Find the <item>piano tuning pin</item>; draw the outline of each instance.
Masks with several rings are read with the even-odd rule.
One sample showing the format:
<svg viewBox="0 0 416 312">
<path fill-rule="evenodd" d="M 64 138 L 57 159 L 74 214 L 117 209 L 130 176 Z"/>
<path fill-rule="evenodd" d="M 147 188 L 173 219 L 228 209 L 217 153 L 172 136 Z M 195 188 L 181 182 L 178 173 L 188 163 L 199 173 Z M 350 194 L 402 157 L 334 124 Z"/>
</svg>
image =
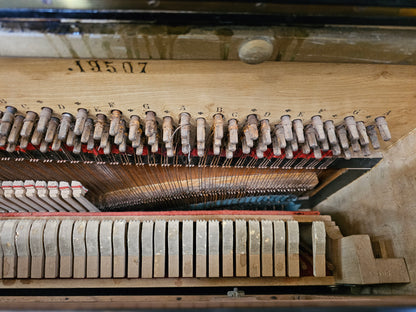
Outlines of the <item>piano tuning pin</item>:
<svg viewBox="0 0 416 312">
<path fill-rule="evenodd" d="M 256 150 L 256 154 L 257 158 L 261 159 L 264 158 L 264 152 L 258 147 Z"/>
<path fill-rule="evenodd" d="M 273 136 L 272 139 L 273 154 L 276 156 L 280 156 L 281 154 L 281 149 L 280 145 L 276 136 Z"/>
<path fill-rule="evenodd" d="M 281 122 L 282 128 L 283 126 L 285 140 L 289 142 L 293 140 L 293 136 L 292 125 L 289 115 L 283 115 L 285 116 L 281 116 Z"/>
<path fill-rule="evenodd" d="M 314 149 L 318 147 L 318 145 L 316 137 L 316 132 L 315 128 L 311 125 L 308 125 L 305 130 L 306 138 L 311 149 Z"/>
<path fill-rule="evenodd" d="M 55 117 L 53 117 L 49 120 L 48 124 L 47 129 L 44 140 L 48 143 L 50 143 L 53 141 L 55 134 L 57 131 L 59 123 L 59 119 Z"/>
<path fill-rule="evenodd" d="M 326 131 L 329 144 L 333 145 L 338 144 L 338 142 L 335 130 L 335 126 L 332 120 L 328 120 L 324 122 L 324 127 Z"/>
<path fill-rule="evenodd" d="M 88 114 L 87 110 L 83 108 L 79 108 L 75 119 L 74 132 L 76 136 L 80 136 L 82 133 L 83 132 L 86 120 L 87 120 Z"/>
<path fill-rule="evenodd" d="M 7 137 L 5 136 L 0 136 L 0 147 L 4 147 L 6 145 L 7 141 Z"/>
<path fill-rule="evenodd" d="M 354 153 L 355 152 L 357 153 L 361 151 L 361 145 L 360 147 L 359 141 L 350 141 L 351 143 L 351 147 Z"/>
<path fill-rule="evenodd" d="M 275 128 L 275 135 L 279 144 L 280 148 L 285 148 L 287 144 L 286 141 L 284 133 L 284 130 L 282 125 L 278 124 Z"/>
<path fill-rule="evenodd" d="M 19 147 L 24 150 L 27 148 L 27 147 L 29 143 L 29 137 L 22 137 L 20 138 Z"/>
<path fill-rule="evenodd" d="M 88 140 L 87 143 L 87 150 L 91 151 L 92 150 L 94 149 L 95 143 L 93 135 L 93 131 L 90 131 L 90 135 Z"/>
<path fill-rule="evenodd" d="M 20 132 L 23 124 L 24 118 L 24 117 L 20 115 L 16 115 L 18 116 L 15 116 L 13 124 L 11 128 L 10 133 L 8 137 L 8 143 L 16 145 L 18 141 Z"/>
<path fill-rule="evenodd" d="M 148 137 L 148 145 L 151 145 L 156 144 L 157 136 L 155 131 L 151 136 Z"/>
<path fill-rule="evenodd" d="M 349 135 L 351 141 L 358 141 L 359 139 L 359 135 L 355 119 L 353 116 L 349 116 L 345 118 L 344 119 L 346 125 L 347 131 Z"/>
<path fill-rule="evenodd" d="M 111 113 L 110 124 L 109 131 L 109 135 L 111 136 L 115 136 L 117 133 L 119 128 L 119 124 L 121 119 L 122 112 L 118 110 L 112 110 Z"/>
<path fill-rule="evenodd" d="M 221 141 L 224 135 L 224 122 L 223 115 L 221 114 L 215 114 L 214 117 L 214 139 L 218 141 Z M 221 145 L 220 143 L 219 145 Z"/>
<path fill-rule="evenodd" d="M 307 155 L 311 153 L 311 150 L 307 140 L 305 140 L 305 142 L 301 145 L 302 151 L 303 154 Z"/>
<path fill-rule="evenodd" d="M 79 136 L 75 136 L 73 146 L 73 153 L 76 154 L 80 154 L 82 150 L 82 144 L 80 140 L 80 137 Z"/>
<path fill-rule="evenodd" d="M 243 136 L 241 140 L 242 144 L 242 153 L 245 154 L 249 154 L 250 152 L 250 148 L 247 144 L 245 136 L 244 137 Z"/>
<path fill-rule="evenodd" d="M 313 150 L 314 158 L 319 159 L 323 158 L 322 157 L 322 155 L 320 147 L 318 146 L 319 147 L 314 147 Z"/>
<path fill-rule="evenodd" d="M 206 128 L 206 122 L 204 118 L 199 118 L 196 120 L 197 126 L 197 149 L 198 155 L 199 157 L 203 157 L 205 153 L 205 142 L 206 132 L 205 134 Z"/>
<path fill-rule="evenodd" d="M 154 135 L 157 131 L 156 126 L 156 116 L 154 112 L 150 111 L 148 112 L 146 112 L 145 121 L 145 136 L 150 137 Z"/>
<path fill-rule="evenodd" d="M 220 146 L 217 145 L 213 145 L 213 154 L 216 155 L 220 155 L 221 150 Z"/>
<path fill-rule="evenodd" d="M 238 121 L 235 119 L 230 119 L 228 123 L 229 142 L 229 144 L 235 145 L 238 144 Z"/>
<path fill-rule="evenodd" d="M 124 133 L 122 139 L 122 140 L 118 147 L 120 152 L 123 153 L 125 153 L 127 150 L 127 135 L 128 134 Z"/>
<path fill-rule="evenodd" d="M 12 153 L 16 150 L 16 144 L 12 143 L 9 143 L 6 149 L 7 152 Z"/>
<path fill-rule="evenodd" d="M 297 152 L 299 149 L 299 147 L 295 132 L 293 130 L 293 140 L 290 142 L 293 152 Z"/>
<path fill-rule="evenodd" d="M 16 108 L 15 108 L 11 106 L 7 106 L 5 111 L 4 112 L 1 120 L 0 129 L 0 136 L 6 136 L 6 138 L 9 134 L 10 129 L 12 125 L 14 119 L 14 115 L 17 111 Z"/>
<path fill-rule="evenodd" d="M 26 114 L 20 133 L 20 136 L 24 138 L 29 138 L 31 134 L 36 120 L 38 115 L 34 112 L 32 111 L 28 111 Z"/>
<path fill-rule="evenodd" d="M 140 144 L 136 149 L 136 154 L 137 156 L 141 156 L 143 153 L 143 145 L 141 142 Z"/>
<path fill-rule="evenodd" d="M 109 126 L 106 124 L 103 129 L 103 131 L 101 135 L 100 143 L 99 147 L 102 149 L 105 149 L 109 141 Z"/>
<path fill-rule="evenodd" d="M 101 140 L 101 138 L 104 128 L 106 125 L 106 116 L 103 114 L 97 114 L 96 119 L 93 136 L 94 140 Z"/>
<path fill-rule="evenodd" d="M 301 119 L 296 119 L 294 120 L 293 121 L 293 128 L 296 134 L 297 140 L 299 144 L 303 144 L 305 142 L 304 129 L 303 123 Z"/>
<path fill-rule="evenodd" d="M 389 141 L 391 138 L 390 130 L 389 130 L 387 122 L 385 118 L 386 117 L 380 116 L 375 119 L 376 124 L 379 130 L 380 135 L 383 140 L 385 141 Z"/>
<path fill-rule="evenodd" d="M 167 157 L 173 157 L 174 156 L 174 152 L 172 148 L 170 148 L 166 150 L 166 153 Z"/>
<path fill-rule="evenodd" d="M 186 154 L 190 153 L 190 139 L 191 133 L 190 114 L 186 113 L 181 113 L 180 116 L 180 133 L 181 137 L 182 153 L 186 155 Z"/>
<path fill-rule="evenodd" d="M 334 156 L 338 156 L 341 155 L 341 148 L 338 143 L 336 144 L 331 145 L 331 149 L 332 153 Z"/>
<path fill-rule="evenodd" d="M 40 145 L 43 138 L 43 133 L 38 131 L 34 131 L 31 138 L 31 144 L 36 146 Z"/>
<path fill-rule="evenodd" d="M 247 116 L 246 126 L 244 127 L 243 131 L 246 138 L 246 142 L 248 147 L 253 147 L 253 141 L 257 140 L 258 138 L 258 130 L 257 125 L 258 123 L 257 116 L 253 114 Z"/>
<path fill-rule="evenodd" d="M 344 154 L 344 158 L 347 160 L 350 160 L 352 157 L 351 152 L 349 148 L 345 149 L 343 149 Z"/>
<path fill-rule="evenodd" d="M 51 146 L 51 150 L 57 152 L 55 151 L 59 151 L 61 147 L 61 140 L 58 138 L 59 136 L 57 132 L 54 137 L 54 139 Z"/>
<path fill-rule="evenodd" d="M 367 134 L 366 129 L 364 122 L 360 121 L 356 122 L 357 128 L 359 135 L 359 139 L 360 143 L 362 146 L 367 145 L 370 143 L 369 138 Z"/>
<path fill-rule="evenodd" d="M 368 135 L 372 146 L 375 150 L 380 148 L 380 144 L 378 138 L 376 130 L 374 125 L 370 125 L 366 127 L 367 133 Z"/>
<path fill-rule="evenodd" d="M 69 113 L 63 113 L 61 117 L 61 120 L 58 132 L 58 138 L 60 141 L 64 141 L 66 138 L 73 119 L 73 115 Z"/>
<path fill-rule="evenodd" d="M 158 141 L 155 133 L 154 135 L 156 138 L 154 144 L 151 145 L 151 152 L 153 153 L 157 153 L 159 148 L 158 145 Z"/>
<path fill-rule="evenodd" d="M 325 138 L 325 140 L 320 142 L 320 148 L 323 149 L 321 150 L 325 152 L 329 151 L 330 147 L 328 142 Z"/>
<path fill-rule="evenodd" d="M 130 141 L 135 141 L 137 138 L 140 127 L 140 118 L 136 115 L 134 115 L 130 117 L 129 125 L 129 129 L 128 138 Z"/>
<path fill-rule="evenodd" d="M 109 155 L 111 153 L 112 147 L 110 140 L 107 140 L 107 142 L 104 148 L 103 147 L 103 152 L 105 155 Z"/>
<path fill-rule="evenodd" d="M 237 145 L 235 144 L 228 143 L 227 147 L 227 151 L 228 150 L 232 152 L 235 152 L 237 149 Z"/>
<path fill-rule="evenodd" d="M 271 140 L 271 128 L 269 122 L 270 121 L 265 119 L 260 121 L 260 125 L 261 135 L 262 141 L 265 146 L 269 145 L 272 143 Z"/>
<path fill-rule="evenodd" d="M 232 159 L 234 154 L 233 151 L 227 149 L 226 152 L 226 159 Z"/>
<path fill-rule="evenodd" d="M 338 136 L 339 142 L 342 149 L 344 149 L 344 150 L 349 148 L 349 144 L 346 128 L 342 125 L 336 127 L 336 132 Z"/>
<path fill-rule="evenodd" d="M 141 137 L 141 133 L 140 133 L 136 136 L 136 140 L 135 140 L 131 142 L 132 148 L 136 148 L 140 146 L 142 140 Z"/>
<path fill-rule="evenodd" d="M 294 158 L 293 157 L 293 152 L 292 148 L 290 144 L 287 144 L 286 148 L 285 149 L 285 158 L 290 159 Z"/>
<path fill-rule="evenodd" d="M 43 139 L 41 143 L 39 148 L 40 152 L 44 153 L 48 152 L 49 148 L 49 143 L 44 140 L 46 139 Z"/>
<path fill-rule="evenodd" d="M 91 118 L 88 118 L 85 122 L 83 131 L 80 139 L 81 143 L 85 144 L 89 141 L 90 137 L 93 132 L 93 126 L 94 128 L 93 121 Z"/>
<path fill-rule="evenodd" d="M 51 117 L 53 110 L 47 107 L 43 107 L 39 115 L 39 118 L 38 123 L 36 127 L 36 131 L 34 132 L 45 133 L 47 129 L 47 126 Z"/>
<path fill-rule="evenodd" d="M 162 131 L 162 141 L 165 143 L 170 142 L 172 141 L 173 127 L 173 121 L 171 117 L 169 116 L 167 116 L 163 118 Z M 131 141 L 133 141 L 132 139 Z"/>
<path fill-rule="evenodd" d="M 120 120 L 116 135 L 114 137 L 114 144 L 119 145 L 122 143 L 124 136 L 124 135 L 126 131 L 126 124 L 125 120 Z"/>
<path fill-rule="evenodd" d="M 367 145 L 361 146 L 361 150 L 363 154 L 363 156 L 370 156 L 371 154 L 371 152 L 368 143 Z"/>
<path fill-rule="evenodd" d="M 66 141 L 66 145 L 70 147 L 73 147 L 74 146 L 74 142 L 75 138 L 76 137 L 72 128 L 71 126 L 70 128 L 67 135 Z"/>
<path fill-rule="evenodd" d="M 316 131 L 316 136 L 318 141 L 321 142 L 325 141 L 326 139 L 325 130 L 324 132 L 323 123 L 321 117 L 322 116 L 316 115 L 312 117 L 312 124 L 314 128 Z"/>
</svg>

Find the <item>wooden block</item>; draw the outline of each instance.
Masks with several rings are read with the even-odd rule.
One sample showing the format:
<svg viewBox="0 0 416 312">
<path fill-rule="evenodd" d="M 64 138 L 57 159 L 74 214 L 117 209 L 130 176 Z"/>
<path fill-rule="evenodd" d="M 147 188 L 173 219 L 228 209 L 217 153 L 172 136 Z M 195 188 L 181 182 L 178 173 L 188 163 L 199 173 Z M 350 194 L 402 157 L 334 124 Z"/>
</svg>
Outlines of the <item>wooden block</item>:
<svg viewBox="0 0 416 312">
<path fill-rule="evenodd" d="M 0 234 L 1 239 L 1 243 L 3 251 L 3 278 L 16 278 L 16 273 L 17 257 L 15 243 L 15 238 L 16 228 L 19 220 L 6 220 L 3 224 L 2 230 Z"/>
<path fill-rule="evenodd" d="M 410 279 L 408 271 L 404 259 L 400 258 L 376 258 L 375 261 L 379 277 L 379 283 L 409 283 Z"/>
<path fill-rule="evenodd" d="M 234 246 L 234 222 L 230 220 L 223 220 L 222 223 L 222 257 L 223 255 L 222 264 L 222 277 L 234 277 L 234 254 L 233 250 Z"/>
<path fill-rule="evenodd" d="M 162 220 L 156 220 L 154 226 L 154 277 L 165 277 L 165 272 L 166 250 L 166 221 Z"/>
<path fill-rule="evenodd" d="M 298 222 L 290 220 L 286 222 L 287 228 L 287 269 L 289 277 L 300 277 L 299 252 L 299 229 Z"/>
<path fill-rule="evenodd" d="M 179 221 L 169 221 L 168 224 L 168 277 L 179 277 Z"/>
<path fill-rule="evenodd" d="M 273 221 L 274 235 L 274 276 L 278 277 L 281 276 L 286 276 L 286 235 L 285 222 L 279 220 L 277 221 Z"/>
<path fill-rule="evenodd" d="M 25 220 L 20 220 L 16 228 L 16 237 L 15 237 L 17 257 L 17 278 L 29 278 L 30 274 L 31 256 L 30 251 L 29 236 L 31 225 L 33 221 L 29 219 L 23 219 Z"/>
<path fill-rule="evenodd" d="M 43 239 L 44 233 L 44 228 L 47 220 L 38 219 L 33 222 L 30 230 L 29 239 L 31 257 L 31 261 L 30 278 L 43 278 L 44 274 L 44 266 L 45 262 L 44 245 Z"/>
<path fill-rule="evenodd" d="M 247 277 L 247 225 L 246 221 L 242 220 L 235 220 L 236 236 L 235 240 L 236 242 L 236 277 Z"/>
<path fill-rule="evenodd" d="M 113 226 L 113 278 L 122 278 L 126 276 L 126 220 L 115 220 Z"/>
<path fill-rule="evenodd" d="M 220 274 L 219 269 L 219 222 L 211 219 L 208 223 L 208 264 L 209 262 L 208 275 L 210 277 L 219 277 Z"/>
<path fill-rule="evenodd" d="M 134 221 L 129 221 L 128 225 L 127 238 L 127 278 L 139 278 L 140 264 L 140 221 L 136 220 L 132 220 Z"/>
<path fill-rule="evenodd" d="M 324 222 L 320 221 L 313 221 L 312 224 L 312 240 L 313 262 L 313 273 L 315 277 L 321 277 L 326 276 L 326 261 L 325 257 L 326 251 L 326 235 L 325 226 Z"/>
<path fill-rule="evenodd" d="M 196 277 L 207 277 L 207 221 L 197 221 L 196 228 Z"/>
<path fill-rule="evenodd" d="M 183 227 L 182 230 L 182 277 L 193 277 L 193 254 L 194 230 L 193 225 L 194 227 L 194 221 L 186 220 L 182 222 Z"/>
<path fill-rule="evenodd" d="M 113 260 L 113 249 L 112 242 L 113 220 L 103 220 L 100 225 L 99 234 L 100 258 L 100 278 L 112 278 Z"/>
<path fill-rule="evenodd" d="M 66 219 L 61 222 L 58 235 L 59 245 L 60 264 L 59 267 L 60 272 L 59 274 L 60 278 L 68 278 L 72 277 L 73 273 L 73 265 L 74 267 L 73 258 L 73 248 L 72 244 L 73 236 L 73 232 L 74 220 Z"/>
<path fill-rule="evenodd" d="M 100 225 L 98 220 L 91 220 L 87 222 L 86 231 L 86 249 L 87 253 L 86 262 L 86 278 L 98 278 L 100 272 L 99 268 L 100 264 L 99 238 L 99 225 Z"/>
<path fill-rule="evenodd" d="M 260 246 L 261 244 L 260 225 L 258 221 L 249 220 L 249 225 L 249 277 L 260 277 L 260 270 L 261 266 L 260 259 Z"/>
<path fill-rule="evenodd" d="M 87 221 L 83 220 L 77 220 L 74 224 L 72 241 L 73 245 L 73 278 L 85 278 L 86 276 L 87 255 L 86 246 L 86 233 Z"/>
<path fill-rule="evenodd" d="M 44 237 L 45 259 L 45 270 L 44 274 L 45 278 L 57 278 L 59 274 L 59 261 L 58 238 L 58 232 L 60 221 L 56 220 L 47 220 L 44 231 Z"/>
<path fill-rule="evenodd" d="M 142 271 L 141 278 L 153 278 L 153 235 L 154 221 L 144 221 L 142 224 L 141 248 L 142 260 L 142 268 L 141 273 Z"/>
<path fill-rule="evenodd" d="M 261 258 L 262 276 L 266 277 L 273 276 L 273 231 L 272 222 L 267 220 L 262 220 L 261 223 Z"/>
</svg>

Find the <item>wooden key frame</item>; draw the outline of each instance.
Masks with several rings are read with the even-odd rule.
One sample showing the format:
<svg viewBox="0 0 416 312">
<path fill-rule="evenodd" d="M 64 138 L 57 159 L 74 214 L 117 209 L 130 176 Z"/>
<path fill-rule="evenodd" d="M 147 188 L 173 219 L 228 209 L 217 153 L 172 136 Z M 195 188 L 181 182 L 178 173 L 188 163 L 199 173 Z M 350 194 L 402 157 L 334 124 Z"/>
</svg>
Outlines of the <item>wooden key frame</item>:
<svg viewBox="0 0 416 312">
<path fill-rule="evenodd" d="M 268 119 L 271 124 L 279 123 L 281 115 L 290 115 L 292 119 L 301 118 L 306 124 L 313 115 L 321 115 L 323 120 L 333 120 L 337 126 L 346 116 L 354 116 L 357 121 L 364 121 L 366 125 L 373 124 L 376 117 L 386 116 L 392 135 L 392 140 L 381 145 L 385 148 L 413 130 L 416 118 L 411 113 L 416 101 L 415 89 L 416 73 L 414 66 L 386 65 L 340 64 L 266 62 L 258 65 L 250 65 L 235 61 L 147 61 L 129 60 L 0 58 L 0 109 L 10 105 L 16 107 L 20 115 L 32 110 L 39 113 L 42 107 L 50 107 L 56 117 L 66 112 L 76 115 L 78 108 L 86 108 L 92 118 L 99 113 L 109 116 L 112 110 L 121 110 L 126 121 L 132 114 L 143 118 L 146 111 L 154 111 L 158 119 L 170 115 L 177 125 L 180 112 L 189 112 L 192 123 L 199 117 L 204 117 L 210 127 L 213 114 L 220 113 L 227 119 L 237 119 L 241 127 L 249 114 L 256 114 L 259 120 Z"/>
</svg>

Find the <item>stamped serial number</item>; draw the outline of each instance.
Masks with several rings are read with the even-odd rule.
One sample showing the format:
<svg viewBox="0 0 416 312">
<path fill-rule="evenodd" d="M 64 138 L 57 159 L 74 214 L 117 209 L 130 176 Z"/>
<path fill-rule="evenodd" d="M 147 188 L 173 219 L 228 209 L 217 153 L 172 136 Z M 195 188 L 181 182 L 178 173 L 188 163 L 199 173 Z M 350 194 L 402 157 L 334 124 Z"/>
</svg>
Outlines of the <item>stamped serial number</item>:
<svg viewBox="0 0 416 312">
<path fill-rule="evenodd" d="M 134 73 L 145 74 L 147 69 L 147 62 L 125 61 L 116 61 L 94 60 L 75 60 L 74 65 L 69 67 L 68 71 L 85 73 L 88 72 L 94 72 L 98 73 L 100 72 L 136 74 Z"/>
</svg>

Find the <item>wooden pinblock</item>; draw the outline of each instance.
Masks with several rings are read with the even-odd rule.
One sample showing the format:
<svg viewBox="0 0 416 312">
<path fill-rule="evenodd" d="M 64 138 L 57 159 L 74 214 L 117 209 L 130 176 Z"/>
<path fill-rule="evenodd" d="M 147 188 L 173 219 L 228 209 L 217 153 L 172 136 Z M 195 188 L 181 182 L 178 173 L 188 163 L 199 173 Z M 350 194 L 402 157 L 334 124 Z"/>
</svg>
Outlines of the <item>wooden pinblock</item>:
<svg viewBox="0 0 416 312">
<path fill-rule="evenodd" d="M 87 254 L 86 249 L 86 233 L 87 221 L 83 220 L 77 220 L 74 224 L 72 241 L 73 249 L 73 278 L 86 278 L 86 265 L 87 261 L 86 254 Z"/>
<path fill-rule="evenodd" d="M 102 220 L 100 226 L 99 234 L 100 258 L 100 278 L 112 278 L 113 260 L 112 234 L 113 226 L 113 221 L 109 220 Z"/>
<path fill-rule="evenodd" d="M 299 254 L 299 226 L 297 221 L 286 221 L 287 229 L 287 269 L 289 277 L 300 277 Z"/>
<path fill-rule="evenodd" d="M 47 220 L 44 231 L 44 237 L 45 259 L 45 270 L 44 274 L 45 278 L 57 278 L 59 274 L 59 257 L 58 242 L 58 238 L 59 220 Z"/>
<path fill-rule="evenodd" d="M 278 277 L 281 276 L 286 276 L 286 235 L 285 222 L 280 220 L 278 221 L 273 221 L 274 235 L 274 276 Z"/>
<path fill-rule="evenodd" d="M 86 260 L 86 278 L 98 278 L 99 276 L 100 255 L 99 246 L 99 225 L 100 225 L 98 220 L 91 220 L 87 222 L 86 231 L 86 238 L 85 236 L 87 256 Z"/>
<path fill-rule="evenodd" d="M 322 277 L 326 276 L 326 235 L 325 226 L 324 222 L 320 221 L 313 221 L 312 224 L 312 240 L 313 262 L 313 273 L 315 277 Z"/>
<path fill-rule="evenodd" d="M 268 277 L 273 276 L 273 231 L 272 222 L 267 220 L 261 220 L 261 250 L 262 272 L 261 276 Z"/>
<path fill-rule="evenodd" d="M 182 231 L 182 277 L 193 277 L 193 248 L 194 226 L 194 221 L 186 220 L 182 222 L 183 226 Z"/>
<path fill-rule="evenodd" d="M 209 266 L 208 269 L 208 277 L 219 277 L 220 273 L 219 264 L 219 222 L 215 220 L 209 220 L 208 223 L 208 256 L 209 254 L 208 261 Z"/>
<path fill-rule="evenodd" d="M 17 220 L 5 220 L 0 234 L 1 240 L 1 245 L 3 252 L 3 278 L 16 278 L 16 271 L 17 257 L 15 245 L 15 237 L 16 229 L 18 222 Z"/>
<path fill-rule="evenodd" d="M 169 221 L 168 224 L 168 277 L 179 277 L 179 221 Z"/>
<path fill-rule="evenodd" d="M 233 229 L 234 222 L 230 220 L 223 220 L 222 223 L 222 253 L 223 257 L 222 262 L 222 277 L 234 277 L 234 254 L 233 250 L 234 246 L 234 227 Z"/>
<path fill-rule="evenodd" d="M 139 278 L 140 264 L 140 225 L 141 225 L 140 221 L 134 220 L 133 221 L 129 221 L 128 225 L 127 236 L 127 278 Z"/>
<path fill-rule="evenodd" d="M 166 221 L 162 220 L 155 221 L 154 230 L 154 277 L 165 277 L 166 243 Z"/>
<path fill-rule="evenodd" d="M 249 226 L 248 230 L 249 234 L 249 277 L 260 277 L 261 273 L 260 270 L 261 266 L 260 259 L 260 247 L 261 243 L 260 226 L 259 221 L 249 220 Z"/>
<path fill-rule="evenodd" d="M 16 228 L 16 235 L 15 239 L 17 256 L 17 278 L 30 278 L 30 272 L 31 256 L 30 251 L 29 236 L 32 220 L 20 220 Z"/>
<path fill-rule="evenodd" d="M 60 272 L 59 274 L 60 278 L 68 278 L 72 277 L 74 264 L 73 263 L 73 248 L 72 244 L 73 238 L 73 232 L 74 220 L 66 219 L 61 222 L 59 229 L 58 239 L 59 243 L 60 266 Z"/>
<path fill-rule="evenodd" d="M 247 222 L 243 220 L 235 220 L 235 230 L 236 234 L 235 243 L 236 244 L 235 248 L 236 258 L 236 273 L 235 271 L 237 277 L 247 277 Z"/>
<path fill-rule="evenodd" d="M 207 221 L 197 221 L 196 228 L 196 277 L 207 277 Z"/>
<path fill-rule="evenodd" d="M 126 220 L 115 220 L 113 226 L 113 278 L 122 278 L 126 276 Z"/>
<path fill-rule="evenodd" d="M 142 268 L 141 273 L 142 271 L 141 278 L 153 278 L 153 235 L 154 221 L 146 221 L 142 223 L 141 249 L 142 259 Z"/>
</svg>

